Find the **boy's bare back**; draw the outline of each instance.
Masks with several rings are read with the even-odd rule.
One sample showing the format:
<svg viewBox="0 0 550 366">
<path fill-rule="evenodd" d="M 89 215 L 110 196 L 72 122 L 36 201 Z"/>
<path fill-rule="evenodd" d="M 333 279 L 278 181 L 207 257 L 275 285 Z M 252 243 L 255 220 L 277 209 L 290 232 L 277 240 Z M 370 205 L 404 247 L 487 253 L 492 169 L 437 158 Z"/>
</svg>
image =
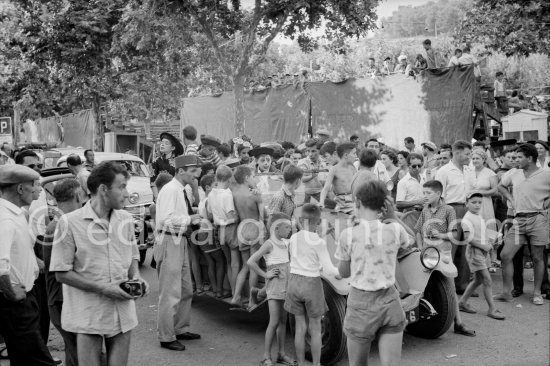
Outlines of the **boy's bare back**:
<svg viewBox="0 0 550 366">
<path fill-rule="evenodd" d="M 247 219 L 258 220 L 260 219 L 260 215 L 258 207 L 258 203 L 262 201 L 261 195 L 254 193 L 247 187 L 238 185 L 232 188 L 233 195 L 235 207 L 237 211 L 239 217 L 241 221 Z"/>
</svg>

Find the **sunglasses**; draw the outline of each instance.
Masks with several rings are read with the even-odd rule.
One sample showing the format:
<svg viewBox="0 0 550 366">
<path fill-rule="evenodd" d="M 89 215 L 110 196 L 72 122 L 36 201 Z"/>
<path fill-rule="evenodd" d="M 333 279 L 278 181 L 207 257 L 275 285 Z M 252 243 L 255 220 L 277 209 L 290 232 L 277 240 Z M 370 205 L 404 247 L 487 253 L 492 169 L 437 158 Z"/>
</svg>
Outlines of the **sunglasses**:
<svg viewBox="0 0 550 366">
<path fill-rule="evenodd" d="M 422 165 L 411 165 L 410 167 L 414 169 L 417 169 L 422 167 Z"/>
<path fill-rule="evenodd" d="M 43 164 L 30 164 L 26 166 L 29 168 L 34 169 L 36 168 L 41 169 L 43 168 Z"/>
</svg>

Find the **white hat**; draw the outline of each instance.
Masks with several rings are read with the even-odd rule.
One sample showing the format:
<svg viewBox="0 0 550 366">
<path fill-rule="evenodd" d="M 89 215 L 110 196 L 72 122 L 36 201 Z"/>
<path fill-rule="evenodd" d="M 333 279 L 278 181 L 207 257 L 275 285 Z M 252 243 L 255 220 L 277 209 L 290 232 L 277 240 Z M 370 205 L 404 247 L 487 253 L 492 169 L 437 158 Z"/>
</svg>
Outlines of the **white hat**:
<svg viewBox="0 0 550 366">
<path fill-rule="evenodd" d="M 398 57 L 398 60 L 399 62 L 403 60 L 407 60 L 408 58 L 406 55 L 402 54 Z"/>
</svg>

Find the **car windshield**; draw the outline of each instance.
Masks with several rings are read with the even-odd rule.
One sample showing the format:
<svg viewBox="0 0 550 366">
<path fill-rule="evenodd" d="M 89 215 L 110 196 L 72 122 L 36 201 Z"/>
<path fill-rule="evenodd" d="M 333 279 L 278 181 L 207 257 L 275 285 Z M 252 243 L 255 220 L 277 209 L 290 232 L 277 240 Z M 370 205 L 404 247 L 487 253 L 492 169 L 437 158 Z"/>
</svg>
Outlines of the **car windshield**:
<svg viewBox="0 0 550 366">
<path fill-rule="evenodd" d="M 151 176 L 145 164 L 139 161 L 123 160 L 117 160 L 112 162 L 118 163 L 125 167 L 131 176 L 147 177 Z"/>
</svg>

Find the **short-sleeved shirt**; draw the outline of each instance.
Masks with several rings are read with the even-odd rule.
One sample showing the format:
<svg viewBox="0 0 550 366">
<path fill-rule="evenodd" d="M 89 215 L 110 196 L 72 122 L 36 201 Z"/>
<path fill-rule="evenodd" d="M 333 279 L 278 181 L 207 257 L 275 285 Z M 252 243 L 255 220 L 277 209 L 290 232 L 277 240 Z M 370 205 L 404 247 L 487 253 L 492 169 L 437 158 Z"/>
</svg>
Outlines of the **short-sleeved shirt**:
<svg viewBox="0 0 550 366">
<path fill-rule="evenodd" d="M 517 169 L 513 169 L 502 176 L 501 183 L 506 188 L 513 187 L 513 197 L 515 213 L 528 213 L 544 211 L 544 201 L 550 198 L 550 171 L 539 169 L 527 178 L 522 170 Z"/>
<path fill-rule="evenodd" d="M 463 230 L 465 233 L 465 237 L 470 237 L 478 241 L 483 244 L 487 244 L 487 235 L 488 231 L 487 226 L 485 222 L 481 216 L 472 213 L 468 211 L 464 216 L 461 223 Z M 486 253 L 481 249 L 471 245 L 472 244 L 468 244 L 466 251 L 466 256 L 469 261 L 481 261 L 485 260 Z"/>
<path fill-rule="evenodd" d="M 420 182 L 409 174 L 411 173 L 408 173 L 398 182 L 397 187 L 396 202 L 408 202 L 423 199 L 423 190 L 422 185 L 424 182 L 421 176 Z"/>
<path fill-rule="evenodd" d="M 87 180 L 91 173 L 87 169 L 83 168 L 76 174 L 75 178 L 79 183 L 86 194 L 86 195 L 90 195 L 90 192 L 87 185 Z"/>
<path fill-rule="evenodd" d="M 439 168 L 436 174 L 435 179 L 441 182 L 443 186 L 443 192 L 442 196 L 447 204 L 461 203 L 465 203 L 466 197 L 465 179 L 464 172 L 459 169 L 451 160 L 450 162 Z"/>
<path fill-rule="evenodd" d="M 133 216 L 123 210 L 112 210 L 109 223 L 98 217 L 89 201 L 84 207 L 61 217 L 55 231 L 50 268 L 51 272 L 62 272 L 73 271 L 92 281 L 105 284 L 128 280 L 128 272 L 133 260 L 139 260 L 139 254 L 135 240 Z M 61 319 L 63 329 L 69 332 L 86 334 L 113 335 L 133 329 L 138 325 L 136 309 L 134 300 L 115 300 L 94 292 L 84 291 L 72 286 L 63 285 L 63 305 Z"/>
<path fill-rule="evenodd" d="M 209 195 L 209 207 L 211 211 L 213 216 L 214 224 L 222 226 L 226 226 L 229 218 L 229 213 L 233 211 L 236 215 L 236 209 L 234 203 L 233 194 L 229 188 L 223 189 L 217 188 L 213 188 Z"/>
<path fill-rule="evenodd" d="M 294 195 L 289 192 L 284 186 L 277 192 L 272 197 L 267 210 L 270 215 L 274 213 L 283 213 L 291 217 L 293 214 L 296 207 L 296 204 L 294 200 Z"/>
<path fill-rule="evenodd" d="M 419 218 L 414 228 L 415 232 L 419 233 L 425 238 L 433 229 L 442 234 L 448 233 L 456 230 L 456 212 L 450 205 L 440 204 L 434 212 L 431 207 L 432 206 L 423 209 Z"/>
<path fill-rule="evenodd" d="M 378 179 L 384 183 L 386 183 L 391 180 L 391 178 L 388 173 L 383 163 L 379 160 L 377 160 L 374 166 L 371 171 L 372 173 L 376 175 Z M 357 161 L 353 164 L 358 171 L 360 166 L 360 165 L 359 161 Z"/>
<path fill-rule="evenodd" d="M 377 220 L 370 221 L 362 220 L 359 225 L 342 230 L 335 255 L 336 260 L 351 261 L 351 286 L 357 289 L 365 291 L 376 291 L 392 287 L 395 283 L 395 274 L 398 250 L 413 244 L 414 240 L 399 223 L 385 224 Z"/>
<path fill-rule="evenodd" d="M 39 269 L 33 248 L 34 244 L 34 238 L 31 234 L 24 210 L 10 202 L 4 199 L 0 198 L 0 228 L 1 232 L 0 247 L 0 275 L 9 275 L 12 285 L 20 285 L 24 286 L 27 292 L 31 290 L 39 273 Z"/>
<path fill-rule="evenodd" d="M 305 193 L 312 194 L 321 193 L 323 186 L 320 181 L 318 175 L 307 182 L 304 182 Z M 309 157 L 307 157 L 299 161 L 298 167 L 306 171 L 310 171 L 317 170 L 321 169 L 321 161 L 317 161 L 315 164 Z"/>
</svg>

